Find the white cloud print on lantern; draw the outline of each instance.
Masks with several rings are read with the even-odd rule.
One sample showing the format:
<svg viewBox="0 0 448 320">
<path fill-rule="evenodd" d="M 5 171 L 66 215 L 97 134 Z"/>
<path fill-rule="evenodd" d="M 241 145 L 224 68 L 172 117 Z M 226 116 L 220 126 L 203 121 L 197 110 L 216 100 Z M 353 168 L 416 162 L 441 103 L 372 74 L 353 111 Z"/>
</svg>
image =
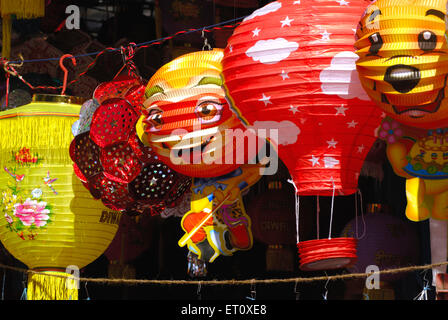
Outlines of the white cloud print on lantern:
<svg viewBox="0 0 448 320">
<path fill-rule="evenodd" d="M 271 3 L 261 8 L 256 10 L 250 15 L 246 17 L 243 21 L 247 21 L 252 19 L 258 16 L 262 16 L 278 10 L 282 7 L 282 4 L 280 2 L 276 1 Z"/>
<path fill-rule="evenodd" d="M 332 59 L 330 67 L 323 70 L 320 75 L 321 87 L 324 94 L 331 95 L 338 95 L 339 97 L 347 100 L 357 98 L 368 102 L 370 99 L 363 88 L 359 79 L 357 70 L 356 69 L 356 62 L 359 57 L 354 52 L 348 51 L 337 53 Z"/>
<path fill-rule="evenodd" d="M 261 129 L 265 129 L 267 131 L 277 130 L 277 136 L 275 139 L 271 133 L 269 136 L 271 138 L 277 141 L 272 141 L 279 145 L 290 145 L 296 143 L 301 132 L 300 128 L 297 125 L 290 121 L 285 120 L 280 122 L 272 121 L 255 121 L 253 126 L 249 128 L 256 130 L 254 131 L 256 132 Z"/>
<path fill-rule="evenodd" d="M 299 45 L 297 42 L 292 42 L 287 40 L 283 38 L 276 38 L 278 39 L 262 40 L 258 41 L 251 47 L 246 51 L 246 55 L 251 58 L 255 61 L 258 61 L 263 64 L 275 64 L 279 62 L 288 58 L 290 54 L 298 49 Z"/>
</svg>

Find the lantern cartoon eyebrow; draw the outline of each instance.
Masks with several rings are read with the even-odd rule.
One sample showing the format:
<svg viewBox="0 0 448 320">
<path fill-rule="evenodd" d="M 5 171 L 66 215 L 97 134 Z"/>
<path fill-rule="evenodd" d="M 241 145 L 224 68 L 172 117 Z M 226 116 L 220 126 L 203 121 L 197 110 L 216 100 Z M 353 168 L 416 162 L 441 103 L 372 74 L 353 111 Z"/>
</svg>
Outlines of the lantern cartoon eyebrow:
<svg viewBox="0 0 448 320">
<path fill-rule="evenodd" d="M 152 87 L 151 87 L 146 90 L 145 91 L 145 98 L 147 99 L 154 95 L 158 93 L 160 93 L 164 94 L 164 90 L 161 86 L 157 85 L 156 85 Z"/>
<path fill-rule="evenodd" d="M 206 76 L 206 77 L 201 78 L 201 79 L 196 86 L 206 85 L 211 84 L 216 85 L 220 87 L 223 85 L 223 82 L 221 78 L 217 77 Z"/>
<path fill-rule="evenodd" d="M 425 15 L 427 16 L 432 15 L 437 17 L 444 21 L 445 21 L 445 14 L 441 11 L 435 9 L 431 9 L 427 11 Z"/>
<path fill-rule="evenodd" d="M 382 15 L 382 14 L 381 10 L 377 9 L 378 10 L 374 10 L 371 14 L 368 20 L 368 22 L 372 22 L 377 16 Z"/>
</svg>

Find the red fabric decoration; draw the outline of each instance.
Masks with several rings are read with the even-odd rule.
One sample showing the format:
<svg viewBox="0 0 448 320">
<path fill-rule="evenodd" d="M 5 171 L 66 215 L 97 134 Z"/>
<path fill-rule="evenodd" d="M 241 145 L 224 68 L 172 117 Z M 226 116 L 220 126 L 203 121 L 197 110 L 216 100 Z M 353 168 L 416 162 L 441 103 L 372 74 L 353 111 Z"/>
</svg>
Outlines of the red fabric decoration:
<svg viewBox="0 0 448 320">
<path fill-rule="evenodd" d="M 120 77 L 117 81 L 101 84 L 95 91 L 95 96 L 102 101 L 90 119 L 84 119 L 87 125 L 91 122 L 90 130 L 76 135 L 70 147 L 70 154 L 73 161 L 76 175 L 90 191 L 93 197 L 100 199 L 110 209 L 123 211 L 131 215 L 142 214 L 159 214 L 167 207 L 174 207 L 190 187 L 191 179 L 172 170 L 158 160 L 157 156 L 150 147 L 144 146 L 137 136 L 135 126 L 140 115 L 140 107 L 143 97 L 138 97 L 138 92 L 143 93 L 145 87 L 142 83 L 137 89 L 134 80 Z M 90 117 L 85 113 L 86 118 Z"/>
<path fill-rule="evenodd" d="M 356 69 L 357 56 L 354 52 L 355 30 L 360 17 L 370 1 L 278 0 L 255 11 L 236 28 L 224 52 L 223 67 L 224 82 L 234 110 L 245 124 L 256 129 L 278 129 L 278 140 L 269 139 L 278 146 L 279 156 L 288 168 L 300 195 L 317 195 L 332 196 L 334 187 L 336 195 L 350 195 L 357 190 L 358 179 L 365 157 L 375 140 L 375 131 L 381 123 L 381 111 L 371 102 L 361 86 Z"/>
</svg>

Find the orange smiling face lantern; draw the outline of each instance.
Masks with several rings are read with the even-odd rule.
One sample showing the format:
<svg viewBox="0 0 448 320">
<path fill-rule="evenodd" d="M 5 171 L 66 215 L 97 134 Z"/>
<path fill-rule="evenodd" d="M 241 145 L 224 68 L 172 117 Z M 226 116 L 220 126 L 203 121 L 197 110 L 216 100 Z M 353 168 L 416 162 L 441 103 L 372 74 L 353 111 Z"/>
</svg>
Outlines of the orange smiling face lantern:
<svg viewBox="0 0 448 320">
<path fill-rule="evenodd" d="M 403 124 L 424 129 L 434 129 L 448 126 L 448 93 L 447 89 L 448 67 L 448 48 L 445 38 L 445 23 L 446 1 L 406 0 L 402 1 L 378 0 L 368 7 L 358 26 L 356 47 L 359 58 L 357 62 L 357 69 L 363 86 L 370 98 L 378 104 L 390 117 Z"/>
<path fill-rule="evenodd" d="M 179 173 L 194 177 L 214 177 L 223 175 L 235 170 L 250 158 L 240 144 L 234 143 L 234 139 L 228 139 L 226 133 L 231 129 L 238 129 L 243 133 L 243 125 L 230 109 L 223 90 L 221 78 L 223 51 L 219 49 L 208 51 L 193 52 L 179 57 L 160 68 L 149 81 L 146 88 L 144 105 L 147 113 L 143 121 L 144 132 L 142 140 L 153 147 L 163 162 Z"/>
</svg>

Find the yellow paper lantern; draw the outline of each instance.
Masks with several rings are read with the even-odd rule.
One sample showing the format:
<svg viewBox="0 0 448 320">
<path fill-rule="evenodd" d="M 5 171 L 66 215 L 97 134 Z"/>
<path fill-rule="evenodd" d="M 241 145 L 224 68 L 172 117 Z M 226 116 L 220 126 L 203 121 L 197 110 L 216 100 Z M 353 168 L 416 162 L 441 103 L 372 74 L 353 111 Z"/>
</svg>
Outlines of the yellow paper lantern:
<svg viewBox="0 0 448 320">
<path fill-rule="evenodd" d="M 96 259 L 106 250 L 116 234 L 121 213 L 112 211 L 94 199 L 75 175 L 72 161 L 69 154 L 69 146 L 73 139 L 72 125 L 78 119 L 82 101 L 74 97 L 51 95 L 35 95 L 30 104 L 6 111 L 0 113 L 0 130 L 2 134 L 0 138 L 0 207 L 2 211 L 0 218 L 0 240 L 13 256 L 27 265 L 30 269 L 44 272 L 44 274 L 30 274 L 28 280 L 28 300 L 55 299 L 78 299 L 76 283 L 67 281 L 67 267 L 82 268 Z M 60 277 L 47 276 L 54 274 Z"/>
<path fill-rule="evenodd" d="M 447 81 L 448 77 L 448 47 L 445 37 L 445 24 L 446 0 L 377 0 L 368 7 L 358 26 L 356 35 L 357 39 L 355 44 L 359 58 L 357 62 L 357 69 L 363 86 L 370 98 L 392 118 L 403 124 L 424 129 L 434 129 L 447 127 L 448 119 Z"/>
</svg>

